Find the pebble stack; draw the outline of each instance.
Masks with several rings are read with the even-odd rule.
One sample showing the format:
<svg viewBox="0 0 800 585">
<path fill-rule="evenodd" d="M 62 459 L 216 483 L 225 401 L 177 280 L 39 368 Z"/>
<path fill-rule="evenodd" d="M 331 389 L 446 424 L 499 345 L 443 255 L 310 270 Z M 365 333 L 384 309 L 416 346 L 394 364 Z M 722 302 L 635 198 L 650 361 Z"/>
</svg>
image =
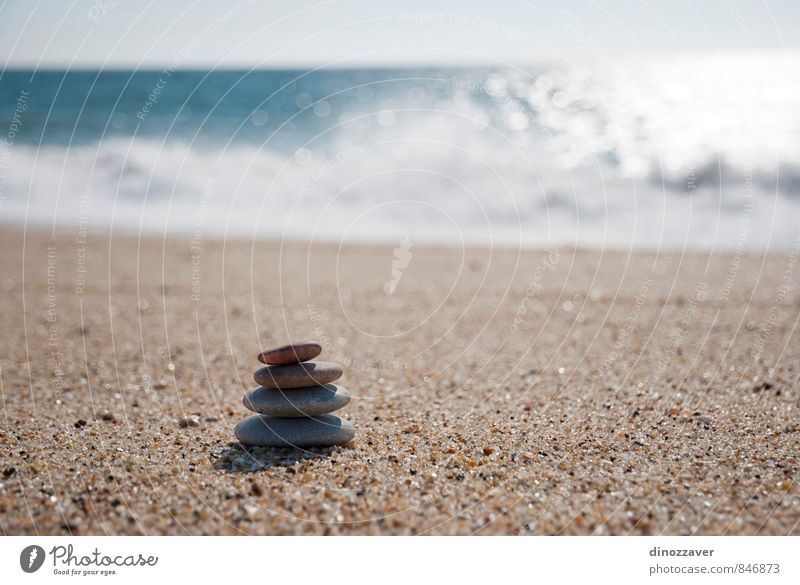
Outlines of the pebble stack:
<svg viewBox="0 0 800 585">
<path fill-rule="evenodd" d="M 240 421 L 235 428 L 235 436 L 241 443 L 252 446 L 299 447 L 342 445 L 353 439 L 355 431 L 351 423 L 331 414 L 349 403 L 351 395 L 345 388 L 333 384 L 343 373 L 339 365 L 329 362 L 310 362 L 322 352 L 322 346 L 315 342 L 299 342 L 264 351 L 258 355 L 259 361 L 267 365 L 254 373 L 255 381 L 262 386 L 245 394 L 243 401 L 245 407 L 257 414 Z"/>
</svg>

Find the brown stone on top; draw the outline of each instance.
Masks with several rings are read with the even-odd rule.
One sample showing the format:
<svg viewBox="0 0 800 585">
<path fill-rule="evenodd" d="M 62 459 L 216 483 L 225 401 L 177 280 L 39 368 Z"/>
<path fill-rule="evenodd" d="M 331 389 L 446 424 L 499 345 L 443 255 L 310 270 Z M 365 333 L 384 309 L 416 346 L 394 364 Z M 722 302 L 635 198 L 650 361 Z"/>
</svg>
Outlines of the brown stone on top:
<svg viewBox="0 0 800 585">
<path fill-rule="evenodd" d="M 328 384 L 338 379 L 343 373 L 340 366 L 331 362 L 306 362 L 287 365 L 267 366 L 255 372 L 254 379 L 261 386 L 272 388 L 289 389 Z"/>
<path fill-rule="evenodd" d="M 320 344 L 315 342 L 305 341 L 285 345 L 263 351 L 257 356 L 259 361 L 265 364 L 272 365 L 286 365 L 293 364 L 310 360 L 320 355 L 322 348 Z"/>
</svg>

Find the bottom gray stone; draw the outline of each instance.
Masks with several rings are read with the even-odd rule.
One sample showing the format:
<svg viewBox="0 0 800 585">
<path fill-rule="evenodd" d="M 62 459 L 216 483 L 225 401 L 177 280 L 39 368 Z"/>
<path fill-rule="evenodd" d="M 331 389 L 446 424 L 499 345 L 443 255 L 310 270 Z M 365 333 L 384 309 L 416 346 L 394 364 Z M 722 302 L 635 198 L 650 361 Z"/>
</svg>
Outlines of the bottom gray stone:
<svg viewBox="0 0 800 585">
<path fill-rule="evenodd" d="M 349 422 L 333 415 L 323 415 L 312 418 L 287 418 L 262 415 L 253 415 L 239 422 L 235 427 L 234 432 L 236 437 L 241 443 L 252 446 L 293 447 L 301 447 L 343 445 L 353 439 L 355 432 L 353 425 Z"/>
</svg>

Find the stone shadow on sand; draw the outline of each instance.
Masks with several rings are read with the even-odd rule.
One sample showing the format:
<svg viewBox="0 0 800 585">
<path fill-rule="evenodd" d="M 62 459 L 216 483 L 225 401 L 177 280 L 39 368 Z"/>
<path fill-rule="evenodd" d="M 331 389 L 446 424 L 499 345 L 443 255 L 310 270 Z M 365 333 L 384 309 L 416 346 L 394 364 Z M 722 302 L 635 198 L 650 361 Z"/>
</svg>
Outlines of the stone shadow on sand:
<svg viewBox="0 0 800 585">
<path fill-rule="evenodd" d="M 302 448 L 292 447 L 258 447 L 246 446 L 236 442 L 231 442 L 222 452 L 216 455 L 212 465 L 214 469 L 228 473 L 236 473 L 243 474 L 256 473 L 279 467 L 286 468 L 291 471 L 294 467 L 305 461 L 332 457 L 337 451 L 337 446 L 325 447 Z"/>
</svg>

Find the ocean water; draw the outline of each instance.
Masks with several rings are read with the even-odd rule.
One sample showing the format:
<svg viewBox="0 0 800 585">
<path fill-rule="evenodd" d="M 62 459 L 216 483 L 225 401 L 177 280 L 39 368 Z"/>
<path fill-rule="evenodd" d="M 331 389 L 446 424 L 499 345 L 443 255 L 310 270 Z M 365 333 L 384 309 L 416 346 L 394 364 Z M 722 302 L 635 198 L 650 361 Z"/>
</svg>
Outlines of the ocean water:
<svg viewBox="0 0 800 585">
<path fill-rule="evenodd" d="M 81 228 L 266 238 L 320 238 L 338 241 L 418 241 L 683 249 L 789 249 L 800 235 L 800 56 L 790 52 L 672 55 L 512 68 L 454 68 L 287 71 L 5 71 L 0 78 L 0 222 L 74 229 Z"/>
</svg>

